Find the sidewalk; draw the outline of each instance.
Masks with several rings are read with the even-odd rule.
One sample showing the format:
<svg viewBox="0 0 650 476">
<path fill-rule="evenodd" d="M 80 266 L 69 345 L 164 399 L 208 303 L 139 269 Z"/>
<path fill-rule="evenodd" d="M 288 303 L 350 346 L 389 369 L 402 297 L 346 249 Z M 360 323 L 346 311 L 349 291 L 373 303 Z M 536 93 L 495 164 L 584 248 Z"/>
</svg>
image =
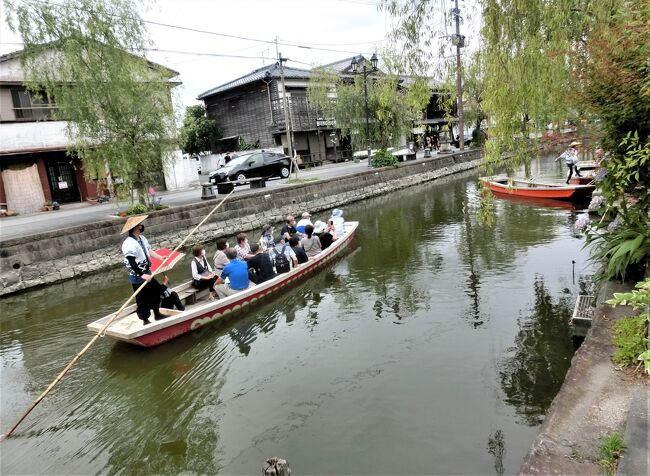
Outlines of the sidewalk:
<svg viewBox="0 0 650 476">
<path fill-rule="evenodd" d="M 51 231 L 91 223 L 109 218 L 120 219 L 117 215 L 119 211 L 115 202 L 101 204 L 79 203 L 64 204 L 59 211 L 40 212 L 28 215 L 0 218 L 0 240 L 5 240 L 47 231 Z M 328 164 L 312 168 L 300 170 L 299 177 L 325 179 L 356 173 L 368 170 L 367 160 L 362 160 L 358 162 L 347 162 Z M 169 192 L 163 192 L 158 195 L 162 197 L 162 204 L 171 207 L 201 202 L 201 186 L 196 186 L 192 188 Z M 272 189 L 281 186 L 286 180 L 272 180 L 267 182 L 267 188 Z M 235 187 L 235 195 L 251 193 L 249 186 Z M 439 157 L 450 156 L 452 152 L 432 156 Z M 423 158 L 423 152 L 418 152 L 417 159 Z M 207 181 L 207 176 L 201 176 L 201 182 Z M 120 203 L 122 210 L 126 209 L 126 203 Z"/>
</svg>

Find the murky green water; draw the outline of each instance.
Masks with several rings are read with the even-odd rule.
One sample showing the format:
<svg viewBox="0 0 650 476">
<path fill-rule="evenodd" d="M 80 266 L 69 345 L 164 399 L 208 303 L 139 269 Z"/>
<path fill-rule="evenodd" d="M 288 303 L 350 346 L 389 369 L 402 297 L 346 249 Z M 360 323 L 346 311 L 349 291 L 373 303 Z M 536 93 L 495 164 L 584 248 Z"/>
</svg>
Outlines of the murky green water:
<svg viewBox="0 0 650 476">
<path fill-rule="evenodd" d="M 149 351 L 101 340 L 1 447 L 1 474 L 37 473 L 162 474 L 192 473 L 258 474 L 263 461 L 272 455 L 287 458 L 295 474 L 476 474 L 515 473 L 565 375 L 573 353 L 568 321 L 574 297 L 589 271 L 581 239 L 572 236 L 573 210 L 497 199 L 497 225 L 491 228 L 476 222 L 476 173 L 468 173 L 345 207 L 346 217 L 362 221 L 350 252 L 328 269 L 226 328 L 207 328 Z M 90 338 L 84 324 L 117 308 L 130 290 L 122 269 L 1 300 L 1 423 L 4 431 Z M 558 177 L 564 172 L 560 165 L 547 160 L 534 163 L 535 173 Z M 175 270 L 177 283 L 186 269 Z M 572 276 L 572 259 L 575 263 L 575 285 Z"/>
</svg>

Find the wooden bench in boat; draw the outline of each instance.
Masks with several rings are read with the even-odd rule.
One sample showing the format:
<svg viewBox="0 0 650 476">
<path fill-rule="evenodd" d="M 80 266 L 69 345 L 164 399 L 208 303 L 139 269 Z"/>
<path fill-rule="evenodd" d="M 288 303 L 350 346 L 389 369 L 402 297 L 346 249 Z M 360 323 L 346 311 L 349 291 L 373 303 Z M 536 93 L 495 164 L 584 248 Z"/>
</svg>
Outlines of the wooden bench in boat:
<svg viewBox="0 0 650 476">
<path fill-rule="evenodd" d="M 189 287 L 177 292 L 181 301 L 183 301 L 186 306 L 195 303 L 205 297 L 209 296 L 209 290 L 207 289 L 198 290 L 190 285 Z"/>
</svg>

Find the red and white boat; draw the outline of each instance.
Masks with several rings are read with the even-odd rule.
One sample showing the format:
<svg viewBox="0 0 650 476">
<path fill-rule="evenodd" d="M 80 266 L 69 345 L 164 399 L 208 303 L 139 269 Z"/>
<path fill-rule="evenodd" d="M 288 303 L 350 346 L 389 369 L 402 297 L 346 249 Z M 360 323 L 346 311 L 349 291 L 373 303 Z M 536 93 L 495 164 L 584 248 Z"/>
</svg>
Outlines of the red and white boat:
<svg viewBox="0 0 650 476">
<path fill-rule="evenodd" d="M 481 180 L 485 186 L 494 192 L 507 195 L 514 196 L 534 198 L 544 198 L 564 200 L 576 200 L 585 198 L 589 196 L 595 188 L 595 184 L 566 184 L 550 183 L 521 179 L 512 178 L 505 176 L 499 176 L 495 177 L 482 177 Z"/>
<path fill-rule="evenodd" d="M 181 311 L 162 308 L 160 312 L 170 317 L 144 325 L 135 312 L 136 304 L 128 306 L 110 325 L 105 331 L 105 335 L 113 339 L 145 347 L 153 347 L 217 321 L 229 319 L 247 310 L 252 306 L 277 294 L 282 290 L 302 282 L 306 276 L 321 268 L 330 262 L 345 249 L 352 240 L 359 222 L 346 222 L 344 235 L 334 242 L 326 249 L 307 262 L 294 268 L 288 273 L 281 274 L 270 280 L 225 298 L 210 302 L 208 290 L 199 291 L 192 287 L 191 281 L 173 288 L 185 303 L 185 310 Z M 97 334 L 115 314 L 111 314 L 87 325 L 88 329 Z"/>
</svg>

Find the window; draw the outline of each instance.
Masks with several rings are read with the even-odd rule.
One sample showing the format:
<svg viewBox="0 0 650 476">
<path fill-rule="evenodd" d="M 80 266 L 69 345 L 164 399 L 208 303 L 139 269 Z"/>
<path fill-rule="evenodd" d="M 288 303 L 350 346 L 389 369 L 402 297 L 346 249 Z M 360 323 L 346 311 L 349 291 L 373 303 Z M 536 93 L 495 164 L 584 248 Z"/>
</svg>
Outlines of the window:
<svg viewBox="0 0 650 476">
<path fill-rule="evenodd" d="M 16 120 L 34 121 L 43 120 L 53 120 L 53 113 L 56 109 L 56 105 L 52 102 L 48 102 L 44 96 L 39 96 L 23 89 L 12 89 L 11 94 L 12 94 L 13 106 Z"/>
</svg>

